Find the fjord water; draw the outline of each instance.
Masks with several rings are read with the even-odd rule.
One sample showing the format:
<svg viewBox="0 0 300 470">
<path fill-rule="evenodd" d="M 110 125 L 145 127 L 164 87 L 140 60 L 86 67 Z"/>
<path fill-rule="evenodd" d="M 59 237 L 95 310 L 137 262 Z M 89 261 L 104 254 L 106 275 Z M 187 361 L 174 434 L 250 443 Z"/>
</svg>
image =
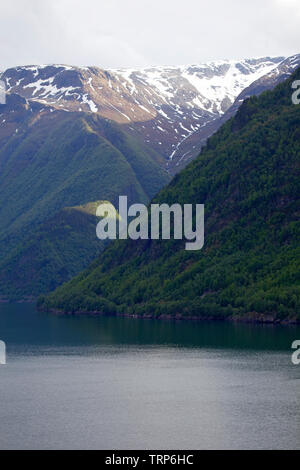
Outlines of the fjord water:
<svg viewBox="0 0 300 470">
<path fill-rule="evenodd" d="M 171 322 L 107 317 L 60 317 L 37 312 L 32 305 L 16 304 L 0 304 L 0 338 L 7 344 L 7 364 L 0 367 L 0 449 L 248 449 L 300 449 L 300 367 L 291 363 L 291 343 L 300 337 L 300 327 L 264 326 L 218 323 Z"/>
</svg>

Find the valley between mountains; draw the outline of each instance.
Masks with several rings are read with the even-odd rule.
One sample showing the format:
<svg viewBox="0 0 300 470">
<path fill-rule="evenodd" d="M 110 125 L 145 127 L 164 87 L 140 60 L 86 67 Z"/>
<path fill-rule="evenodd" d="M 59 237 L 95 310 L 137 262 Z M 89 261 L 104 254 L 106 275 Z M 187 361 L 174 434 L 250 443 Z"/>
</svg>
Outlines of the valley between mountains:
<svg viewBox="0 0 300 470">
<path fill-rule="evenodd" d="M 95 229 L 97 221 L 95 211 L 98 201 L 108 200 L 116 205 L 119 195 L 128 195 L 129 203 L 138 202 L 147 203 L 187 165 L 198 156 L 207 139 L 237 112 L 244 99 L 271 89 L 288 78 L 300 65 L 300 55 L 289 57 L 270 57 L 237 61 L 222 61 L 184 66 L 107 70 L 96 67 L 75 67 L 64 65 L 34 65 L 15 67 L 0 74 L 7 91 L 6 104 L 0 106 L 0 300 L 31 300 L 54 289 L 75 276 L 88 266 L 106 246 L 96 238 Z"/>
<path fill-rule="evenodd" d="M 258 97 L 254 96 L 244 102 L 234 117 L 225 123 L 209 140 L 199 156 L 172 180 L 152 201 L 157 204 L 197 204 L 200 200 L 205 206 L 205 246 L 200 251 L 185 251 L 185 240 L 118 240 L 110 244 L 103 254 L 82 273 L 47 296 L 40 296 L 39 307 L 44 310 L 67 313 L 115 314 L 153 318 L 222 320 L 276 323 L 296 323 L 300 320 L 300 105 L 293 104 L 291 97 L 292 83 L 300 78 L 300 67 L 290 78 Z"/>
</svg>

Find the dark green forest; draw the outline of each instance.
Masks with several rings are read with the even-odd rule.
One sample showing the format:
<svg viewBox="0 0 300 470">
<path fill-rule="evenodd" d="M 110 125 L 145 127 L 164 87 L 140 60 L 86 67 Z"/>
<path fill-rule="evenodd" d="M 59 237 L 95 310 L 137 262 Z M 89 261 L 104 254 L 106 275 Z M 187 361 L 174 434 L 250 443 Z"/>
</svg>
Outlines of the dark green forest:
<svg viewBox="0 0 300 470">
<path fill-rule="evenodd" d="M 154 198 L 153 203 L 205 204 L 205 244 L 203 250 L 190 252 L 184 250 L 185 241 L 171 240 L 117 241 L 112 243 L 87 270 L 49 295 L 39 298 L 39 308 L 46 310 L 60 310 L 66 312 L 92 312 L 137 315 L 149 317 L 196 317 L 220 319 L 231 318 L 264 321 L 300 320 L 300 178 L 300 107 L 291 103 L 291 83 L 300 77 L 299 68 L 291 78 L 269 91 L 245 101 L 235 116 L 229 121 L 210 139 L 198 158 L 173 179 L 171 183 Z"/>
<path fill-rule="evenodd" d="M 7 105 L 0 105 L 7 121 L 6 126 L 0 129 L 0 298 L 15 300 L 35 297 L 44 292 L 49 292 L 81 271 L 102 251 L 103 245 L 96 237 L 95 228 L 97 221 L 94 215 L 88 215 L 78 211 L 75 207 L 102 200 L 108 200 L 116 205 L 120 194 L 125 194 L 131 202 L 147 202 L 171 179 L 162 167 L 159 155 L 123 130 L 121 126 L 98 116 L 85 113 L 54 112 L 44 111 L 42 105 L 28 102 L 17 95 L 8 95 Z M 18 121 L 18 131 L 7 135 L 7 129 Z"/>
</svg>

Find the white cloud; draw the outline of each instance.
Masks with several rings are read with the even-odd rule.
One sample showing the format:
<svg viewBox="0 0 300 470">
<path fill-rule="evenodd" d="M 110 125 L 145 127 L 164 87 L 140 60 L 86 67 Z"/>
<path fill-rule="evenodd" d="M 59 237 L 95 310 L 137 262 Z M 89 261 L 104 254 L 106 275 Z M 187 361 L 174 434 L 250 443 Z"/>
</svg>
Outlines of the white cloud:
<svg viewBox="0 0 300 470">
<path fill-rule="evenodd" d="M 67 63 L 81 65 L 97 65 L 101 67 L 145 66 L 145 65 L 191 63 L 213 59 L 248 57 L 268 55 L 289 55 L 300 52 L 300 13 L 297 0 L 186 0 L 87 0 L 83 2 L 78 0 L 11 0 L 0 5 L 0 61 L 3 66 L 30 63 Z"/>
</svg>

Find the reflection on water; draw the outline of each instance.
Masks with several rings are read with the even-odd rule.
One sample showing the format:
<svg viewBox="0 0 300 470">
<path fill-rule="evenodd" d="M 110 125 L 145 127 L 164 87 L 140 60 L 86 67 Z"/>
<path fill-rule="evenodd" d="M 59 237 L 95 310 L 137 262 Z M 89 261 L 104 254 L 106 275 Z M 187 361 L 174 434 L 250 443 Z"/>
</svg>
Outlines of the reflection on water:
<svg viewBox="0 0 300 470">
<path fill-rule="evenodd" d="M 5 341 L 9 347 L 20 345 L 53 345 L 58 346 L 77 345 L 168 345 L 190 347 L 203 347 L 224 349 L 280 350 L 285 351 L 289 350 L 293 341 L 300 337 L 300 326 L 286 326 L 239 324 L 223 322 L 195 322 L 144 320 L 116 317 L 57 316 L 36 311 L 32 305 L 12 304 L 0 304 L 0 338 Z"/>
<path fill-rule="evenodd" d="M 0 338 L 7 342 L 8 360 L 6 366 L 0 366 L 0 449 L 248 449 L 300 449 L 300 366 L 293 366 L 291 360 L 291 343 L 300 336 L 300 327 L 282 327 L 216 323 L 171 322 L 102 317 L 58 317 L 36 312 L 31 305 L 11 305 L 1 304 L 0 309 Z"/>
</svg>

